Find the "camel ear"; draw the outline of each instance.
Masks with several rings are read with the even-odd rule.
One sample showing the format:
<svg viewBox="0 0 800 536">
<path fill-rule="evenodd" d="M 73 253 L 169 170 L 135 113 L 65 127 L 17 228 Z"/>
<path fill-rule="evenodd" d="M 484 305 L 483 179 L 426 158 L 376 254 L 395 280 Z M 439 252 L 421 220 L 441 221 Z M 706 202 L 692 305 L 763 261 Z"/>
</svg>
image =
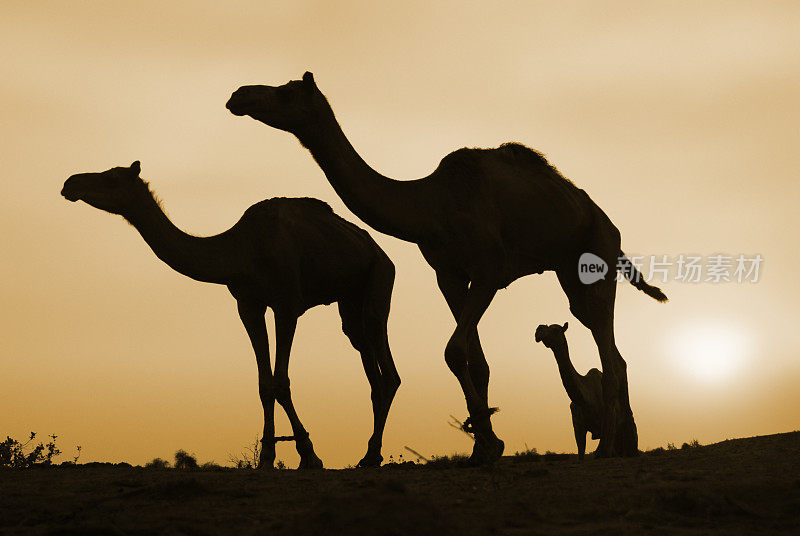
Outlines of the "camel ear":
<svg viewBox="0 0 800 536">
<path fill-rule="evenodd" d="M 131 164 L 130 168 L 136 175 L 138 177 L 141 171 L 141 167 L 140 162 L 141 161 L 135 161 Z"/>
<path fill-rule="evenodd" d="M 562 331 L 566 331 L 568 327 L 568 322 L 565 322 L 563 326 L 563 327 Z"/>
<path fill-rule="evenodd" d="M 316 87 L 316 85 L 314 79 L 313 73 L 306 71 L 303 76 L 302 79 L 304 83 L 307 87 Z"/>
</svg>

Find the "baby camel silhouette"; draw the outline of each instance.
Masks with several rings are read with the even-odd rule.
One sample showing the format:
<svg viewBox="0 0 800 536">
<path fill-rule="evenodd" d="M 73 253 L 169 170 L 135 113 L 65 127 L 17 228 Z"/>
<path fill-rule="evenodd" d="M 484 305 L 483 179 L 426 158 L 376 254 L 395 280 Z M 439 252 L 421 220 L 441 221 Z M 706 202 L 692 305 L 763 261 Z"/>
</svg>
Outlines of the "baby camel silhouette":
<svg viewBox="0 0 800 536">
<path fill-rule="evenodd" d="M 323 464 L 314 451 L 312 443 L 293 406 L 288 375 L 289 356 L 298 317 L 316 305 L 338 302 L 343 330 L 360 355 L 370 385 L 375 427 L 360 466 L 378 466 L 381 462 L 382 436 L 390 407 L 400 382 L 388 345 L 387 324 L 395 272 L 393 263 L 367 232 L 337 216 L 327 204 L 314 198 L 275 198 L 262 201 L 248 208 L 238 222 L 226 232 L 210 237 L 195 237 L 180 231 L 166 216 L 144 180 L 140 178 L 140 164 L 137 160 L 129 167 L 116 167 L 100 173 L 83 173 L 70 176 L 60 193 L 70 201 L 82 200 L 93 207 L 122 216 L 136 228 L 157 256 L 175 270 L 195 280 L 226 285 L 237 302 L 239 315 L 251 341 L 258 365 L 259 392 L 264 412 L 263 447 L 259 467 L 273 467 L 275 455 L 274 402 L 279 402 L 290 420 L 297 451 L 301 458 L 299 468 L 321 468 Z M 265 316 L 268 306 L 275 312 L 276 350 L 274 373 L 271 369 Z"/>
<path fill-rule="evenodd" d="M 590 369 L 586 375 L 580 375 L 575 369 L 570 359 L 565 333 L 569 324 L 565 322 L 563 326 L 557 324 L 549 325 L 539 325 L 535 332 L 535 340 L 542 343 L 553 351 L 563 384 L 571 401 L 570 407 L 576 443 L 580 461 L 584 458 L 587 432 L 591 432 L 593 439 L 599 439 L 601 434 L 601 423 L 603 407 L 602 378 L 602 372 L 595 368 Z"/>
</svg>

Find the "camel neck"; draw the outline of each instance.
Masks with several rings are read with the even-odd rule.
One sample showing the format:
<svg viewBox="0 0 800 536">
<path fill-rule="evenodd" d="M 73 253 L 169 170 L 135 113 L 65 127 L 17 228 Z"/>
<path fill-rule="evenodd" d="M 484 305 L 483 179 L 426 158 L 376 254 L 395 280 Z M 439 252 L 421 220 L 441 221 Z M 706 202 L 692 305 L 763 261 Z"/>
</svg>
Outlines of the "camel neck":
<svg viewBox="0 0 800 536">
<path fill-rule="evenodd" d="M 149 196 L 148 200 L 140 207 L 125 217 L 138 231 L 159 259 L 181 274 L 199 281 L 225 284 L 230 280 L 232 260 L 229 253 L 224 250 L 224 234 L 208 237 L 198 237 L 187 234 L 173 224 L 153 197 Z"/>
<path fill-rule="evenodd" d="M 576 403 L 580 403 L 583 399 L 578 386 L 578 379 L 579 375 L 571 362 L 567 343 L 565 341 L 557 343 L 551 348 L 554 354 L 562 381 L 566 391 L 571 400 Z"/>
<path fill-rule="evenodd" d="M 309 149 L 336 192 L 350 210 L 367 224 L 378 231 L 406 241 L 417 242 L 423 234 L 430 211 L 426 210 L 425 179 L 402 181 L 390 179 L 372 169 L 360 156 L 349 141 L 332 113 L 324 124 L 309 134 L 298 138 Z"/>
</svg>

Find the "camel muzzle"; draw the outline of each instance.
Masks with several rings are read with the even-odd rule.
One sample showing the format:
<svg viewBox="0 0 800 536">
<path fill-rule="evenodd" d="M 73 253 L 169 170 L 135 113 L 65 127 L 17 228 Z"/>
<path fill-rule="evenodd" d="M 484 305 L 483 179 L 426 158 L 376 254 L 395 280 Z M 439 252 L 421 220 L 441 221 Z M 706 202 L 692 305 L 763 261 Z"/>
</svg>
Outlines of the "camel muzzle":
<svg viewBox="0 0 800 536">
<path fill-rule="evenodd" d="M 238 98 L 235 93 L 231 97 L 226 104 L 226 107 L 233 115 L 240 116 L 246 115 L 245 106 L 242 105 L 241 98 Z"/>
<path fill-rule="evenodd" d="M 68 201 L 75 202 L 79 200 L 80 198 L 78 194 L 74 192 L 69 192 L 65 186 L 63 189 L 62 187 L 61 195 L 67 199 Z"/>
</svg>

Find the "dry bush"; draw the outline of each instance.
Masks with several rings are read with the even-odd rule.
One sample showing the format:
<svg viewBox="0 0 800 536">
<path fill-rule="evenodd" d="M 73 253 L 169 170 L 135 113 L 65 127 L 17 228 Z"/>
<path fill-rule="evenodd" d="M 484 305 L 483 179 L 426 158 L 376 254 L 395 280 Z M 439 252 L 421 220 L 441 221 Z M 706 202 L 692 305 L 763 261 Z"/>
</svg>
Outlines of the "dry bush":
<svg viewBox="0 0 800 536">
<path fill-rule="evenodd" d="M 145 464 L 145 468 L 160 469 L 167 469 L 171 467 L 170 462 L 161 458 L 157 457 Z"/>
<path fill-rule="evenodd" d="M 198 465 L 197 460 L 195 456 L 190 454 L 182 449 L 180 449 L 175 452 L 174 457 L 174 467 L 177 469 L 197 469 Z"/>
<path fill-rule="evenodd" d="M 61 452 L 57 447 L 55 443 L 57 436 L 54 434 L 48 435 L 52 439 L 46 444 L 40 442 L 26 452 L 36 436 L 36 432 L 31 432 L 28 440 L 23 443 L 8 436 L 6 440 L 0 443 L 0 467 L 22 468 L 26 468 L 38 465 L 51 465 L 53 458 L 58 456 Z"/>
</svg>

